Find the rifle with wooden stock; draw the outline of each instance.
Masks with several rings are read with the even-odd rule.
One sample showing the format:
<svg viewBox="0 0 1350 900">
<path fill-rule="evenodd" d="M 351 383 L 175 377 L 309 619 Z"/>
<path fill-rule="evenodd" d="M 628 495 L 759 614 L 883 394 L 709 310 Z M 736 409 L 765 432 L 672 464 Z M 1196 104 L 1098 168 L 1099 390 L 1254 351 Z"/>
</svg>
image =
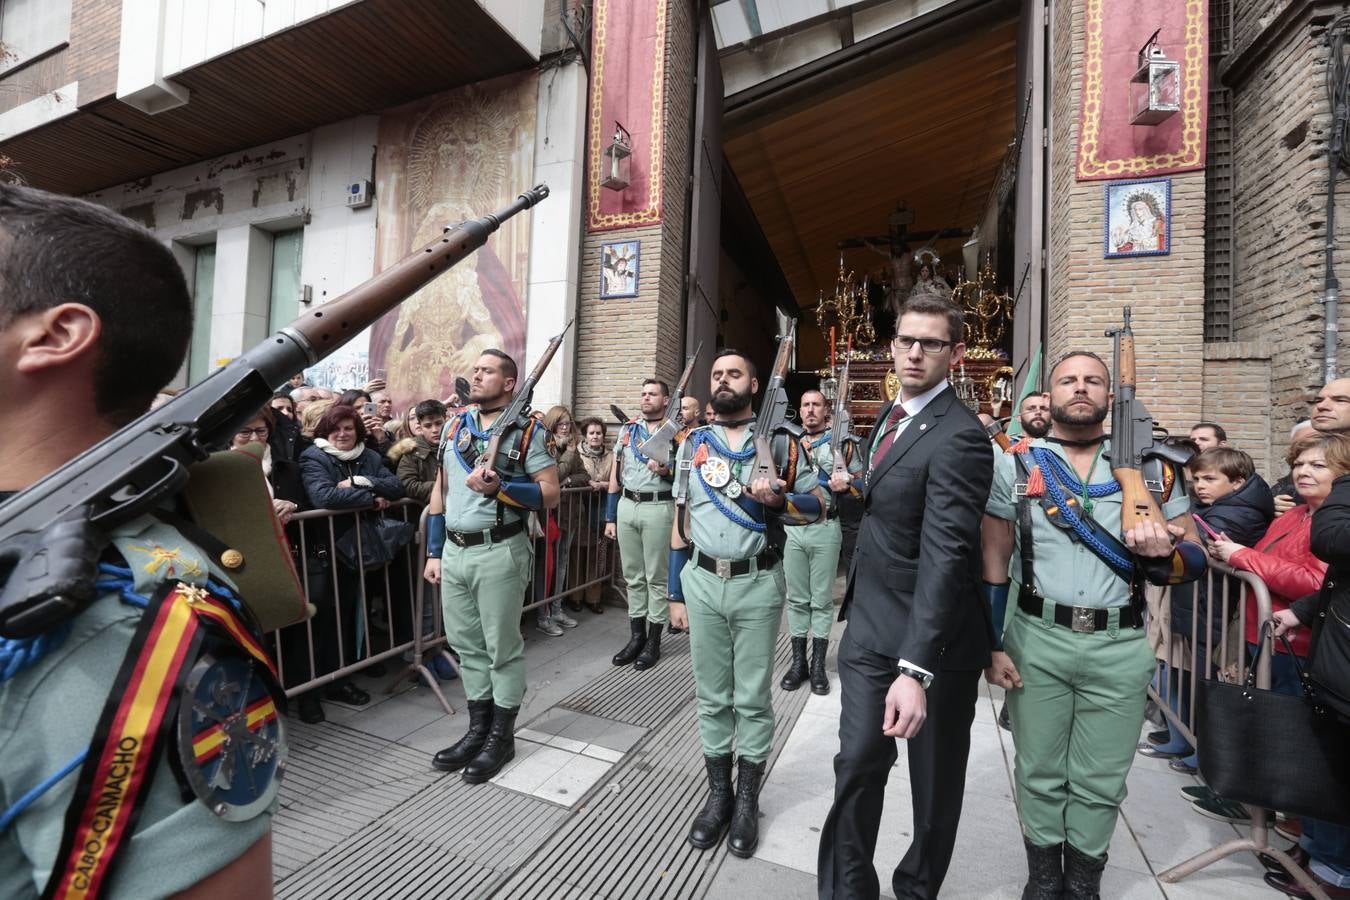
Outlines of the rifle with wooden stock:
<svg viewBox="0 0 1350 900">
<path fill-rule="evenodd" d="M 1106 336 L 1113 338 L 1113 370 L 1116 378 L 1111 425 L 1112 474 L 1122 487 L 1121 529 L 1124 533 L 1143 521 L 1151 521 L 1166 525 L 1161 509 L 1148 488 L 1141 470 L 1145 454 L 1154 447 L 1152 416 L 1136 395 L 1136 357 L 1130 307 L 1126 306 L 1123 313 L 1124 320 L 1121 328 L 1106 331 Z"/>
<path fill-rule="evenodd" d="M 476 462 L 476 469 L 493 470 L 506 432 L 513 427 L 524 427 L 528 422 L 534 389 L 558 350 L 572 324 L 570 319 L 562 331 L 549 340 L 549 344 L 523 383 L 517 388 L 511 401 L 497 417 L 490 428 L 483 452 Z M 514 449 L 510 454 L 516 455 Z"/>
<path fill-rule="evenodd" d="M 642 443 L 638 448 L 642 454 L 664 466 L 668 466 L 670 462 L 670 452 L 675 436 L 684 428 L 680 408 L 702 346 L 701 341 L 693 354 L 689 356 L 681 376 L 667 403 L 665 422 Z"/>
<path fill-rule="evenodd" d="M 226 443 L 290 377 L 333 353 L 428 283 L 481 247 L 503 222 L 543 201 L 550 191 L 540 184 L 497 212 L 445 228 L 443 235 L 346 293 L 309 312 L 166 403 L 145 414 L 0 505 L 0 637 L 33 637 L 78 614 L 97 598 L 97 563 L 113 529 L 153 510 L 186 486 L 190 466 L 209 457 L 209 448 Z"/>
<path fill-rule="evenodd" d="M 850 474 L 844 450 L 846 442 L 851 441 L 851 418 L 848 411 L 849 375 L 851 344 L 850 340 L 843 365 L 837 378 L 836 396 L 832 411 L 832 426 L 830 446 L 832 457 L 832 475 L 842 475 L 847 478 Z"/>
<path fill-rule="evenodd" d="M 795 319 L 786 334 L 779 337 L 778 349 L 757 417 L 752 442 L 755 453 L 754 460 L 748 479 L 749 484 L 760 478 L 778 479 L 779 475 L 772 455 L 771 442 L 774 434 L 786 424 L 789 404 L 785 383 L 795 338 Z"/>
</svg>

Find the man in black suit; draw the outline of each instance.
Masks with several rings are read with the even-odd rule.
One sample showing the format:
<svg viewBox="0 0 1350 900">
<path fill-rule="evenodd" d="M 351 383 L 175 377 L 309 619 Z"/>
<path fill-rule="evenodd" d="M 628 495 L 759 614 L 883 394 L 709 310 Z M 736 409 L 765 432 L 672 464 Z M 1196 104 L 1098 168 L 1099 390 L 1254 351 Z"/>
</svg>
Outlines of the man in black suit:
<svg viewBox="0 0 1350 900">
<path fill-rule="evenodd" d="M 873 861 L 888 774 L 897 757 L 896 738 L 907 739 L 914 819 L 913 843 L 892 876 L 896 898 L 936 898 L 948 868 L 958 827 L 979 675 L 991 660 L 989 614 L 977 582 L 981 572 L 980 523 L 991 484 L 993 456 L 989 440 L 977 417 L 959 401 L 946 376 L 964 355 L 962 312 L 939 299 L 913 298 L 902 306 L 892 347 L 901 395 L 881 410 L 869 444 L 863 518 L 840 617 L 849 621 L 838 651 L 842 705 L 834 803 L 822 832 L 817 876 L 821 900 L 874 899 L 880 894 Z"/>
</svg>

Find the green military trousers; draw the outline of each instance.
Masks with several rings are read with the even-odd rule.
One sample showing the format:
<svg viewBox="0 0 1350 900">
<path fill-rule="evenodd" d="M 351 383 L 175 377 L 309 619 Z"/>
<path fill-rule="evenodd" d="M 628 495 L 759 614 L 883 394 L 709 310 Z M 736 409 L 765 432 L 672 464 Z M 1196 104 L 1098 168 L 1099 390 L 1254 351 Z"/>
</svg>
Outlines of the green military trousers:
<svg viewBox="0 0 1350 900">
<path fill-rule="evenodd" d="M 656 501 L 638 502 L 623 496 L 619 502 L 616 517 L 616 529 L 623 574 L 628 586 L 629 618 L 646 618 L 650 623 L 663 624 L 668 623 L 669 611 L 667 596 L 668 582 L 667 574 L 674 510 L 674 501 Z"/>
<path fill-rule="evenodd" d="M 689 622 L 690 650 L 696 689 L 700 732 L 705 755 L 718 756 L 731 754 L 734 745 L 742 758 L 754 763 L 766 760 L 772 746 L 774 723 L 771 689 L 774 654 L 784 595 L 782 566 L 724 579 L 690 562 L 682 569 L 681 578 Z"/>
<path fill-rule="evenodd" d="M 526 671 L 520 622 L 525 593 L 532 569 L 532 548 L 529 538 L 522 532 L 499 542 L 490 542 L 466 548 L 447 540 L 442 554 L 441 595 L 447 641 L 460 656 L 460 668 L 467 700 L 492 699 L 498 707 L 513 708 L 520 706 L 526 688 Z"/>
<path fill-rule="evenodd" d="M 842 531 L 838 518 L 810 525 L 787 528 L 783 564 L 786 581 L 788 626 L 791 637 L 813 636 L 828 639 L 834 616 L 832 594 L 842 543 Z"/>
<path fill-rule="evenodd" d="M 1144 719 L 1146 690 L 1154 673 L 1154 658 L 1142 629 L 1112 627 L 1092 633 L 1081 633 L 1053 623 L 1053 603 L 1045 601 L 1048 614 L 1039 619 L 1018 610 L 1005 635 L 1004 648 L 1018 668 L 1024 687 L 1007 692 L 1016 752 L 1015 783 L 1024 836 L 1033 844 L 1047 846 L 1066 841 L 1083 853 L 1099 858 L 1108 851 Z"/>
</svg>

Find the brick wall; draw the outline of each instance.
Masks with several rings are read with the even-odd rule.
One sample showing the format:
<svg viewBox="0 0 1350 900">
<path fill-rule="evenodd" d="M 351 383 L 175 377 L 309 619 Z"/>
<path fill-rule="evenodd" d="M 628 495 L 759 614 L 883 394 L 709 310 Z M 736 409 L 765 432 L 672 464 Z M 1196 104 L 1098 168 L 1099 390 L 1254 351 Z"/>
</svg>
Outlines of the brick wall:
<svg viewBox="0 0 1350 900">
<path fill-rule="evenodd" d="M 1326 232 L 1327 142 L 1330 118 L 1325 86 L 1327 56 L 1324 29 L 1329 13 L 1316 3 L 1300 2 L 1291 27 L 1276 27 L 1291 20 L 1273 15 L 1289 3 L 1264 0 L 1234 4 L 1251 20 L 1237 49 L 1249 59 L 1225 79 L 1234 90 L 1234 257 L 1233 320 L 1235 341 L 1261 341 L 1270 351 L 1269 443 L 1278 458 L 1292 424 L 1307 413 L 1304 402 L 1321 385 L 1323 253 Z M 1345 237 L 1350 219 L 1350 185 L 1342 180 L 1337 199 L 1337 261 L 1343 284 L 1350 282 L 1350 245 Z M 1350 328 L 1350 308 L 1342 304 L 1340 329 Z"/>
<path fill-rule="evenodd" d="M 583 235 L 578 307 L 574 416 L 600 415 L 608 419 L 611 402 L 635 415 L 642 380 L 653 375 L 673 383 L 683 369 L 684 287 L 693 74 L 696 38 L 692 0 L 668 0 L 665 55 L 662 215 L 660 224 Z M 600 248 L 605 242 L 640 239 L 639 295 L 635 298 L 599 300 Z"/>
<path fill-rule="evenodd" d="M 1263 342 L 1241 342 L 1206 343 L 1204 350 L 1204 387 L 1202 399 L 1202 420 L 1215 422 L 1225 429 L 1231 445 L 1253 456 L 1258 473 L 1278 477 L 1283 475 L 1282 444 L 1272 447 L 1271 414 L 1269 399 L 1271 360 L 1269 352 Z"/>
<path fill-rule="evenodd" d="M 0 114 L 75 81 L 79 82 L 79 105 L 84 106 L 115 93 L 121 21 L 121 3 L 116 0 L 65 0 L 72 3 L 69 45 L 32 63 L 0 75 Z"/>
<path fill-rule="evenodd" d="M 1170 255 L 1110 260 L 1103 258 L 1104 182 L 1075 181 L 1079 99 L 1078 75 L 1082 66 L 1084 27 L 1081 4 L 1066 0 L 1055 4 L 1051 83 L 1052 119 L 1051 136 L 1050 292 L 1047 302 L 1049 340 L 1045 358 L 1051 362 L 1070 349 L 1088 349 L 1110 360 L 1111 342 L 1103 332 L 1120 324 L 1123 306 L 1131 306 L 1138 358 L 1138 394 L 1155 418 L 1172 432 L 1184 432 L 1201 416 L 1204 367 L 1203 342 L 1205 179 L 1201 171 L 1172 176 L 1172 247 Z"/>
</svg>

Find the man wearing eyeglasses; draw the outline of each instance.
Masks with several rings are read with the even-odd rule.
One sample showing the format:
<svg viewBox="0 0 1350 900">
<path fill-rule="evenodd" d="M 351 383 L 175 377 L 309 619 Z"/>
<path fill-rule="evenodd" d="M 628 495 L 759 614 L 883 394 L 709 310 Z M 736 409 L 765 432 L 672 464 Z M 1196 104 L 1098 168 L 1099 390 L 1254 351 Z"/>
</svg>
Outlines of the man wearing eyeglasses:
<svg viewBox="0 0 1350 900">
<path fill-rule="evenodd" d="M 835 800 L 821 834 L 818 875 L 820 898 L 877 898 L 880 890 L 873 863 L 887 777 L 898 756 L 896 738 L 907 740 L 914 824 L 912 844 L 892 876 L 896 898 L 936 898 L 950 862 L 960 813 L 979 675 L 992 659 L 988 613 L 979 590 L 981 517 L 991 484 L 993 457 L 990 441 L 976 416 L 959 401 L 947 378 L 964 354 L 962 312 L 941 298 L 913 297 L 902 306 L 892 347 L 901 395 L 882 409 L 865 450 L 864 512 L 841 615 L 848 623 L 837 654 L 841 688 L 840 750 L 835 759 Z"/>
</svg>

